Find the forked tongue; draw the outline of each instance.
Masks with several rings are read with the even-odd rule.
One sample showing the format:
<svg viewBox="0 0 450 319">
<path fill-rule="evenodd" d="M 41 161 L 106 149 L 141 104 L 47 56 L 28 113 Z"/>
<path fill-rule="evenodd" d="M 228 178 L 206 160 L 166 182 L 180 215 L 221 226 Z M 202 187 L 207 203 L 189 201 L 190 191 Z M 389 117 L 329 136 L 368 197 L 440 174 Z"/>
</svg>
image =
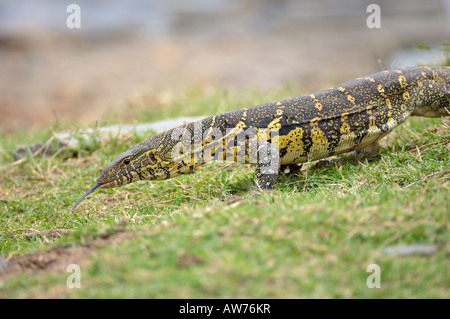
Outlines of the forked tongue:
<svg viewBox="0 0 450 319">
<path fill-rule="evenodd" d="M 71 209 L 70 211 L 73 211 L 84 198 L 91 193 L 96 189 L 102 185 L 100 184 L 97 183 L 81 197 L 77 202 Z"/>
</svg>

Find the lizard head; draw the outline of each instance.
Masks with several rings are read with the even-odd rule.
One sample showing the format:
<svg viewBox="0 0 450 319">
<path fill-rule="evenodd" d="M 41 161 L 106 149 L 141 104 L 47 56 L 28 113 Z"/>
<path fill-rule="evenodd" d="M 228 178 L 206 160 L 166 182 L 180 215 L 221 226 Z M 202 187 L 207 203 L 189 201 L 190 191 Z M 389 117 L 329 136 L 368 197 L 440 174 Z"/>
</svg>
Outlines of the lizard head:
<svg viewBox="0 0 450 319">
<path fill-rule="evenodd" d="M 173 152 L 177 145 L 177 141 L 171 138 L 173 130 L 158 134 L 138 144 L 115 158 L 101 173 L 95 182 L 103 188 L 109 188 L 116 187 L 131 183 L 140 180 L 164 180 L 189 172 L 193 169 L 192 165 L 187 165 L 179 160 L 176 160 Z"/>
<path fill-rule="evenodd" d="M 140 180 L 161 180 L 168 179 L 183 174 L 191 172 L 196 165 L 190 163 L 191 157 L 189 156 L 187 161 L 186 156 L 180 155 L 179 149 L 180 143 L 180 138 L 173 138 L 173 133 L 176 128 L 162 133 L 158 134 L 136 145 L 125 152 L 117 156 L 101 173 L 97 179 L 95 185 L 87 192 L 82 197 L 72 208 L 72 210 L 89 194 L 99 187 L 104 188 L 111 188 L 125 185 Z M 184 126 L 176 129 L 184 132 L 188 132 Z"/>
</svg>

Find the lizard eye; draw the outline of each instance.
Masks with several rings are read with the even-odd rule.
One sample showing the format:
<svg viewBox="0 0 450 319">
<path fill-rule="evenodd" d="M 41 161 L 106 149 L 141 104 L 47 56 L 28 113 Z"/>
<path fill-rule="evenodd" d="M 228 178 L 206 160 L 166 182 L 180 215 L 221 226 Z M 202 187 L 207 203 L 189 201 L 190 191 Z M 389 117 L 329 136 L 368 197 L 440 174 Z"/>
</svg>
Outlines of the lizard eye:
<svg viewBox="0 0 450 319">
<path fill-rule="evenodd" d="M 149 155 L 150 159 L 152 162 L 156 162 L 156 159 L 153 153 L 150 153 Z"/>
<path fill-rule="evenodd" d="M 126 159 L 122 162 L 126 165 L 129 165 L 131 161 L 130 159 Z"/>
</svg>

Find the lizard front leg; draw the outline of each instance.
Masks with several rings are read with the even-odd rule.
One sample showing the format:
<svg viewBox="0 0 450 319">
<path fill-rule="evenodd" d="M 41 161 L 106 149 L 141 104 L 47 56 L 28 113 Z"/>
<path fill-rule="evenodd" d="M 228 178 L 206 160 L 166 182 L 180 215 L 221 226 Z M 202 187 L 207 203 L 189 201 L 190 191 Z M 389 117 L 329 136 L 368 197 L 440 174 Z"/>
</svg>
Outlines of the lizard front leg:
<svg viewBox="0 0 450 319">
<path fill-rule="evenodd" d="M 255 174 L 255 182 L 257 186 L 260 190 L 271 190 L 276 183 L 280 167 L 280 163 L 279 152 L 277 148 L 273 146 L 270 142 L 264 142 L 258 148 L 258 159 Z"/>
<path fill-rule="evenodd" d="M 268 167 L 263 164 L 257 164 L 256 170 L 255 173 L 255 182 L 257 186 L 260 190 L 271 190 L 276 183 L 278 175 L 278 168 L 274 169 L 272 169 Z"/>
</svg>

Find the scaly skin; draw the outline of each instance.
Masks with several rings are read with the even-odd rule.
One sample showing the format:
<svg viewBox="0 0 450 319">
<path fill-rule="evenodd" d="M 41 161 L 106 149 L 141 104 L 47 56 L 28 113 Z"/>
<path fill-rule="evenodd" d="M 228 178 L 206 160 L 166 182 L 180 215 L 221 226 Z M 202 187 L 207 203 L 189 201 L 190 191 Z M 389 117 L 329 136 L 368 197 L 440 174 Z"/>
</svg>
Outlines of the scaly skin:
<svg viewBox="0 0 450 319">
<path fill-rule="evenodd" d="M 142 179 L 158 180 L 167 179 L 190 172 L 198 166 L 215 159 L 256 164 L 255 180 L 258 187 L 264 190 L 272 188 L 275 183 L 280 166 L 311 161 L 371 146 L 405 120 L 408 116 L 441 117 L 450 115 L 450 67 L 417 67 L 385 71 L 356 79 L 324 91 L 237 110 L 217 115 L 184 125 L 151 137 L 118 156 L 114 161 L 103 170 L 92 190 L 97 187 L 107 188 L 120 186 Z M 271 148 L 271 152 L 267 152 L 267 146 Z"/>
</svg>

